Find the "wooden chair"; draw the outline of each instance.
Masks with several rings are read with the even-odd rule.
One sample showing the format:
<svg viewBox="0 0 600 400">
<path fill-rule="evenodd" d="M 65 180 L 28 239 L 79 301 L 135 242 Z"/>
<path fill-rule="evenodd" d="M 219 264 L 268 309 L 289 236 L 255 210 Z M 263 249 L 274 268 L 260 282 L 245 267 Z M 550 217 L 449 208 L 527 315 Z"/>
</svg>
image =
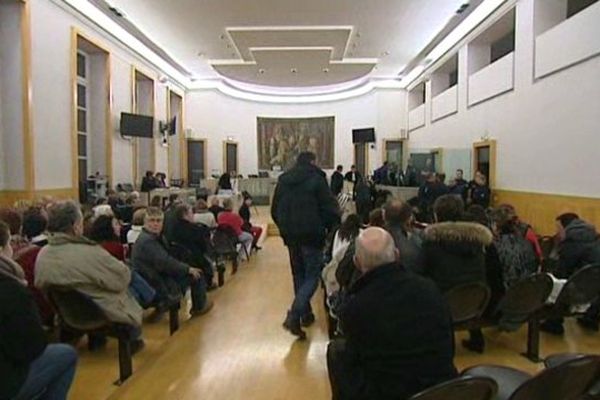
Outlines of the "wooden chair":
<svg viewBox="0 0 600 400">
<path fill-rule="evenodd" d="M 582 268 L 574 273 L 568 280 L 563 287 L 555 303 L 546 306 L 538 310 L 533 317 L 529 320 L 528 335 L 528 346 L 527 357 L 531 359 L 539 359 L 539 347 L 540 321 L 550 318 L 562 318 L 576 316 L 582 314 L 574 310 L 574 307 L 589 304 L 597 300 L 600 294 L 600 264 L 592 264 Z"/>
<path fill-rule="evenodd" d="M 469 368 L 462 373 L 463 376 L 484 377 L 491 378 L 497 382 L 499 390 L 496 400 L 577 400 L 582 398 L 597 379 L 600 368 L 600 356 L 585 356 L 570 360 L 551 368 L 546 369 L 534 376 L 527 373 L 510 367 L 490 365 L 482 365 Z"/>
<path fill-rule="evenodd" d="M 215 261 L 218 264 L 222 260 L 226 261 L 228 260 L 232 261 L 232 272 L 234 275 L 237 271 L 238 265 L 238 252 L 236 247 L 237 237 L 234 240 L 229 233 L 221 227 L 217 227 L 214 231 L 211 240 Z"/>
<path fill-rule="evenodd" d="M 478 377 L 464 376 L 437 385 L 423 391 L 411 397 L 410 400 L 492 400 L 497 393 L 498 387 L 496 383 L 493 379 L 484 377 Z"/>
<path fill-rule="evenodd" d="M 120 385 L 131 376 L 132 372 L 131 331 L 131 326 L 112 322 L 108 319 L 103 310 L 90 298 L 84 294 L 74 289 L 57 287 L 50 287 L 47 292 L 50 300 L 59 315 L 61 328 L 84 334 L 101 334 L 117 338 L 118 342 L 119 378 L 114 384 Z"/>
<path fill-rule="evenodd" d="M 476 327 L 481 323 L 480 319 L 485 311 L 490 299 L 490 290 L 488 286 L 481 282 L 473 282 L 457 286 L 445 293 L 445 296 L 450 308 L 453 321 L 454 330 L 464 330 Z"/>
</svg>

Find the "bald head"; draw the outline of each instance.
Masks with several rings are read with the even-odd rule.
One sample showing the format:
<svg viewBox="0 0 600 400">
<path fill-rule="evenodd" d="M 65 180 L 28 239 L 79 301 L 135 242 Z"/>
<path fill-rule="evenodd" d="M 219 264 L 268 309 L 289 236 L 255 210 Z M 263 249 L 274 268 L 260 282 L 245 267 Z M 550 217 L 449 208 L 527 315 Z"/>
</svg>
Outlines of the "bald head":
<svg viewBox="0 0 600 400">
<path fill-rule="evenodd" d="M 391 235 L 384 229 L 377 227 L 366 228 L 357 238 L 356 242 L 355 265 L 364 273 L 365 273 L 378 267 L 396 261 L 398 257 L 398 253 Z"/>
</svg>

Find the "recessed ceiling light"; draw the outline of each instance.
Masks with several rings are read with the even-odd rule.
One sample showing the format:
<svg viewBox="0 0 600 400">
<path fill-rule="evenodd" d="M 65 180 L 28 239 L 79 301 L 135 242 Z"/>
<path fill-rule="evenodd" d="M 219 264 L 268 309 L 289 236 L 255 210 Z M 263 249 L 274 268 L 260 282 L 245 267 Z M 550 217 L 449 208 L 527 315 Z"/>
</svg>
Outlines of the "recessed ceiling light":
<svg viewBox="0 0 600 400">
<path fill-rule="evenodd" d="M 291 68 L 291 73 L 295 73 L 294 74 L 298 72 L 297 68 Z"/>
<path fill-rule="evenodd" d="M 198 52 L 197 55 L 198 57 L 202 58 L 206 55 L 202 52 Z"/>
<path fill-rule="evenodd" d="M 266 72 L 265 69 L 261 68 L 258 70 L 259 74 L 264 74 Z"/>
<path fill-rule="evenodd" d="M 389 51 L 385 51 L 381 53 L 381 56 L 389 56 L 390 54 L 390 52 Z"/>
<path fill-rule="evenodd" d="M 323 71 L 325 73 L 329 73 L 330 69 L 329 71 L 329 68 L 323 68 L 322 72 Z"/>
</svg>

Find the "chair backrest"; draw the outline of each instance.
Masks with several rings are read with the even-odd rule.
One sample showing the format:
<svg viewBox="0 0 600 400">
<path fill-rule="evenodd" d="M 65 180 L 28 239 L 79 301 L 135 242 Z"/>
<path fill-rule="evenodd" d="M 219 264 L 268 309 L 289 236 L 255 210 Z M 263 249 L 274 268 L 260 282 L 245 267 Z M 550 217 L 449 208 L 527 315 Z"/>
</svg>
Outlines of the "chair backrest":
<svg viewBox="0 0 600 400">
<path fill-rule="evenodd" d="M 66 325 L 77 330 L 84 331 L 97 330 L 111 324 L 105 314 L 93 300 L 84 294 L 76 290 L 70 288 L 56 287 L 50 287 L 47 292 L 50 300 L 60 317 Z"/>
<path fill-rule="evenodd" d="M 501 313 L 501 320 L 517 323 L 525 322 L 531 314 L 543 307 L 552 290 L 553 284 L 551 277 L 544 273 L 538 273 L 530 276 L 518 282 L 508 289 L 498 305 L 497 311 Z"/>
<path fill-rule="evenodd" d="M 544 259 L 549 258 L 551 254 L 555 244 L 554 237 L 550 236 L 539 236 L 538 239 L 539 244 L 542 251 L 542 256 Z"/>
<path fill-rule="evenodd" d="M 227 230 L 222 227 L 217 227 L 212 236 L 212 244 L 213 250 L 217 253 L 222 254 L 233 253 L 237 253 L 236 246 L 237 236 L 234 241 L 231 234 Z"/>
<path fill-rule="evenodd" d="M 497 392 L 498 388 L 496 383 L 492 378 L 478 377 L 473 377 L 465 376 L 439 384 L 413 396 L 408 400 L 489 400 L 493 399 Z"/>
<path fill-rule="evenodd" d="M 487 306 L 490 299 L 490 290 L 488 286 L 481 282 L 473 282 L 457 286 L 445 293 L 445 296 L 450 308 L 454 324 L 460 324 L 481 317 Z"/>
<path fill-rule="evenodd" d="M 530 400 L 534 399 L 553 400 L 576 400 L 581 398 L 593 384 L 598 377 L 600 370 L 600 357 L 596 356 L 587 356 L 576 358 L 558 365 L 558 366 L 544 370 L 534 377 L 522 384 L 513 394 L 509 400 Z"/>
<path fill-rule="evenodd" d="M 592 264 L 584 267 L 575 272 L 564 285 L 556 301 L 557 306 L 574 306 L 587 304 L 593 302 L 600 294 L 600 264 Z"/>
</svg>

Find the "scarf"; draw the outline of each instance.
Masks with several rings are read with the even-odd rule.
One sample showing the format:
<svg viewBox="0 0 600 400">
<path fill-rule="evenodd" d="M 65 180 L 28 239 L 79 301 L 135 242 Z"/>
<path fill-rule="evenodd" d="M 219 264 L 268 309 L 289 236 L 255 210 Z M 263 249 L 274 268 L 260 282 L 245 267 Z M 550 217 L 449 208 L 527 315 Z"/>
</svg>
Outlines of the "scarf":
<svg viewBox="0 0 600 400">
<path fill-rule="evenodd" d="M 23 285 L 27 287 L 27 283 L 23 269 L 14 261 L 4 256 L 0 255 L 0 275 L 13 279 L 14 279 Z"/>
</svg>

